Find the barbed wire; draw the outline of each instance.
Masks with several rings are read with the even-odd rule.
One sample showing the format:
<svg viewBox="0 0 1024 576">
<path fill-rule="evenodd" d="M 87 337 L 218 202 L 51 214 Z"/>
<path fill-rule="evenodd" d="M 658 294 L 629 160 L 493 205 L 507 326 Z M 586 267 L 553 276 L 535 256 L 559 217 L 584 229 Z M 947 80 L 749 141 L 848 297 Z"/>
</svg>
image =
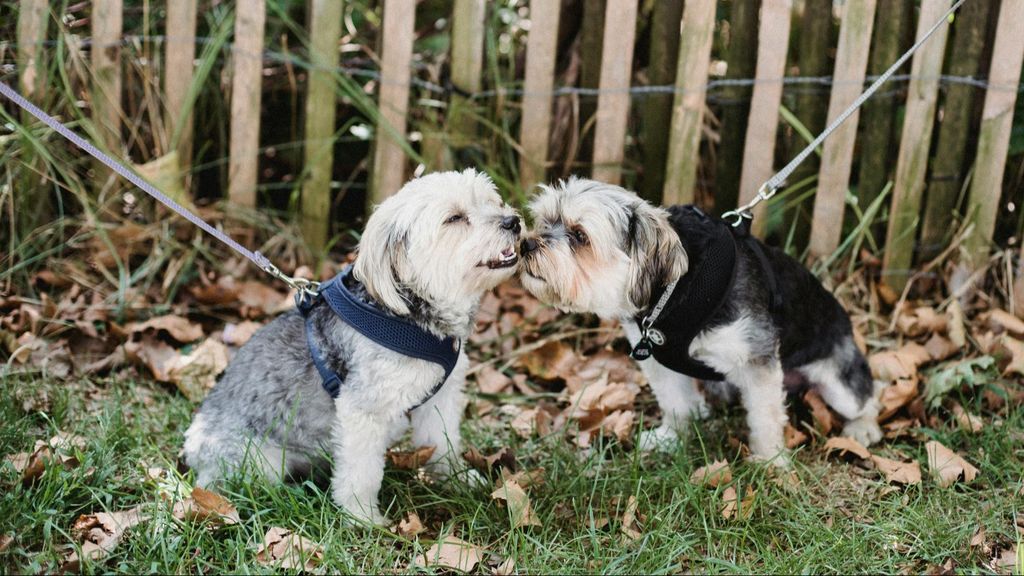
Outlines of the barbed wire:
<svg viewBox="0 0 1024 576">
<path fill-rule="evenodd" d="M 443 85 L 413 76 L 406 82 L 384 79 L 379 69 L 370 67 L 328 66 L 311 62 L 293 54 L 267 50 L 259 52 L 240 50 L 232 43 L 225 43 L 224 48 L 234 55 L 294 66 L 306 70 L 340 73 L 373 81 L 382 84 L 416 87 L 430 93 L 446 96 L 456 92 L 471 100 L 479 100 L 497 97 L 547 96 L 558 97 L 566 96 L 597 97 L 603 94 L 628 94 L 632 96 L 668 95 L 715 91 L 730 88 L 750 88 L 760 84 L 780 84 L 799 93 L 823 93 L 836 86 L 867 85 L 877 79 L 878 75 L 867 75 L 862 82 L 835 81 L 832 76 L 788 76 L 780 78 L 717 78 L 698 86 L 680 88 L 674 84 L 662 85 L 641 85 L 618 88 L 601 88 L 565 86 L 546 91 L 529 91 L 524 88 L 501 87 L 477 91 L 466 91 L 451 85 Z M 963 85 L 985 90 L 996 89 L 1024 93 L 1024 83 L 1013 85 L 989 83 L 985 78 L 944 74 L 937 76 L 903 74 L 892 76 L 889 81 L 895 83 L 907 83 L 913 81 L 938 81 L 942 86 Z M 218 40 L 212 37 L 203 37 L 160 35 L 125 35 L 121 41 L 97 44 L 87 38 L 77 45 L 87 49 L 96 46 L 101 48 L 130 46 L 139 41 L 153 41 L 169 43 L 185 42 L 206 45 Z M 708 95 L 711 102 L 722 104 L 745 101 L 750 98 L 733 98 Z M 31 44 L 51 47 L 67 43 L 54 40 L 43 40 Z M 4 64 L 0 71 L 10 74 L 18 70 L 16 64 Z M 892 90 L 875 95 L 883 97 L 897 95 L 900 90 Z M 19 43 L 0 43 L 0 47 L 17 49 Z M 425 65 L 412 63 L 420 71 L 428 70 Z"/>
</svg>

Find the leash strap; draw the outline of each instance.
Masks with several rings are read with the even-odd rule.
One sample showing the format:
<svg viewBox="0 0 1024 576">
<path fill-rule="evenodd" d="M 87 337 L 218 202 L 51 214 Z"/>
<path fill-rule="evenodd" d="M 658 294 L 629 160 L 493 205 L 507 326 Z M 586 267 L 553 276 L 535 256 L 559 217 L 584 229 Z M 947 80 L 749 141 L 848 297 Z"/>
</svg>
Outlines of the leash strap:
<svg viewBox="0 0 1024 576">
<path fill-rule="evenodd" d="M 79 148 L 105 165 L 144 192 L 248 259 L 261 269 L 301 292 L 314 293 L 319 283 L 300 278 L 293 278 L 284 274 L 265 256 L 258 251 L 252 252 L 224 233 L 211 225 L 157 189 L 123 164 L 111 157 L 24 98 L 5 83 L 0 82 L 0 93 L 16 105 L 30 114 Z"/>
<path fill-rule="evenodd" d="M 846 109 L 820 134 L 782 169 L 780 170 L 760 187 L 755 197 L 745 205 L 722 215 L 725 220 L 733 219 L 732 226 L 738 226 L 744 219 L 751 220 L 753 208 L 761 202 L 771 198 L 797 168 L 812 153 L 845 121 L 857 111 L 921 46 L 926 43 L 941 26 L 950 21 L 952 16 L 966 0 L 957 0 L 947 12 L 912 46 L 903 54 L 882 74 Z"/>
</svg>

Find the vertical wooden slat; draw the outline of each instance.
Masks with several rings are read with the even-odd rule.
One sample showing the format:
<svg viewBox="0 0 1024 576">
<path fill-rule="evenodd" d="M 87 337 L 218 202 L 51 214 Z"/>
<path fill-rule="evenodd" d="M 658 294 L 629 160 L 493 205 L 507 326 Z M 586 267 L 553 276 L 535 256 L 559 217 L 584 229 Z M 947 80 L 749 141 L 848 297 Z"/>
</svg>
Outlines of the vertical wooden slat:
<svg viewBox="0 0 1024 576">
<path fill-rule="evenodd" d="M 654 203 L 661 203 L 669 154 L 669 141 L 670 131 L 665 128 L 671 125 L 675 95 L 670 93 L 646 94 L 641 108 L 642 120 L 643 162 L 642 177 L 637 191 L 643 198 Z M 681 38 L 680 29 L 683 13 L 683 0 L 660 0 L 654 3 L 650 16 L 649 37 L 649 60 L 646 72 L 649 84 L 653 86 L 675 85 Z"/>
<path fill-rule="evenodd" d="M 711 49 L 715 19 L 716 0 L 689 0 L 685 6 L 682 22 L 680 47 L 675 85 L 676 91 L 671 122 L 668 158 L 662 202 L 666 205 L 693 203 L 694 199 L 697 170 L 700 159 L 700 139 L 702 126 Z"/>
<path fill-rule="evenodd" d="M 122 80 L 121 67 L 121 50 L 123 9 L 122 0 L 96 0 L 93 4 L 91 16 L 93 43 L 90 53 L 93 78 L 92 97 L 93 121 L 100 136 L 107 149 L 117 153 L 120 147 L 120 130 L 122 114 L 121 105 Z"/>
<path fill-rule="evenodd" d="M 944 95 L 936 145 L 928 180 L 921 234 L 917 251 L 922 259 L 934 259 L 945 247 L 956 228 L 949 224 L 956 209 L 966 174 L 973 159 L 968 157 L 969 143 L 975 135 L 975 102 L 980 100 L 982 95 L 976 87 L 965 84 L 954 83 L 943 87 Z M 994 15 L 994 0 L 973 0 L 965 3 L 959 12 L 953 29 L 946 73 L 953 76 L 979 77 L 981 71 L 982 55 L 990 37 L 990 15 Z"/>
<path fill-rule="evenodd" d="M 829 254 L 837 248 L 840 240 L 845 203 L 845 194 L 849 184 L 859 115 L 855 111 L 824 143 L 817 191 L 814 201 L 810 247 L 811 255 L 820 256 Z M 876 0 L 862 0 L 844 4 L 834 72 L 828 111 L 828 123 L 834 121 L 861 93 L 866 72 L 876 6 Z"/>
<path fill-rule="evenodd" d="M 528 191 L 539 181 L 544 179 L 549 145 L 549 135 L 554 78 L 561 2 L 546 0 L 531 0 L 530 5 L 530 29 L 528 34 L 524 83 L 523 110 L 520 139 L 522 154 L 520 158 L 520 182 L 523 190 Z"/>
<path fill-rule="evenodd" d="M 481 90 L 481 83 L 483 60 L 483 45 L 485 32 L 486 0 L 455 0 L 452 27 L 451 66 L 451 80 L 457 91 L 472 93 Z M 463 147 L 472 143 L 473 137 L 477 130 L 477 123 L 472 114 L 472 102 L 460 94 L 452 94 L 450 104 L 450 116 L 448 122 L 452 130 L 451 144 L 455 147 Z"/>
<path fill-rule="evenodd" d="M 583 13 L 581 25 L 580 54 L 584 55 L 580 64 L 579 86 L 583 88 L 597 89 L 600 83 L 601 67 L 602 62 L 601 51 L 604 35 L 604 19 L 608 0 L 583 0 Z M 581 132 L 580 140 L 570 161 L 584 162 L 593 161 L 594 125 L 597 107 L 597 97 L 583 96 L 578 98 L 578 112 L 577 123 Z"/>
<path fill-rule="evenodd" d="M 185 114 L 187 96 L 193 80 L 195 53 L 195 39 L 197 20 L 196 0 L 175 0 L 167 3 L 165 57 L 166 70 L 165 74 L 164 89 L 166 101 L 166 123 L 168 132 L 171 136 L 171 142 L 178 154 L 179 165 L 184 172 L 188 173 L 191 163 L 193 117 L 191 113 Z"/>
<path fill-rule="evenodd" d="M 745 140 L 740 185 L 740 205 L 745 204 L 754 198 L 762 184 L 772 176 L 776 138 L 778 128 L 779 110 L 783 89 L 781 80 L 784 76 L 791 22 L 792 0 L 764 0 L 761 7 L 758 44 L 758 58 L 748 126 Z M 758 234 L 763 230 L 765 206 L 762 202 L 755 208 L 752 229 Z"/>
<path fill-rule="evenodd" d="M 234 45 L 231 102 L 228 197 L 231 202 L 245 206 L 256 206 L 256 196 L 261 99 L 262 59 L 265 18 L 265 3 L 261 0 L 238 0 L 234 28 Z"/>
<path fill-rule="evenodd" d="M 386 0 L 384 4 L 381 80 L 379 92 L 379 102 L 380 116 L 373 168 L 372 203 L 378 203 L 399 190 L 405 179 L 406 156 L 400 144 L 406 137 L 406 117 L 410 90 L 411 68 L 415 18 L 415 3 L 402 0 Z"/>
<path fill-rule="evenodd" d="M 1021 37 L 1021 32 L 1024 28 L 1024 2 L 1012 0 L 1002 0 L 988 80 L 990 85 L 986 93 L 974 172 L 971 185 L 968 205 L 973 214 L 974 229 L 964 245 L 968 266 L 978 267 L 987 260 L 988 248 L 993 236 L 1000 200 L 1014 113 L 1024 58 L 1024 42 Z"/>
<path fill-rule="evenodd" d="M 333 164 L 334 138 L 337 101 L 335 90 L 334 70 L 339 64 L 339 40 L 341 31 L 342 3 L 338 0 L 311 0 L 309 16 L 310 36 L 310 58 L 313 65 L 309 72 L 305 110 L 304 149 L 305 177 L 301 193 L 301 208 L 304 238 L 313 249 L 319 252 L 325 248 L 328 240 L 331 202 L 331 191 L 330 187 Z"/>
<path fill-rule="evenodd" d="M 48 18 L 48 0 L 21 0 L 19 8 L 17 31 L 17 40 L 18 44 L 17 57 L 19 88 L 21 95 L 30 100 L 38 102 L 44 88 L 44 82 L 46 77 L 45 50 L 43 43 L 46 37 Z"/>
<path fill-rule="evenodd" d="M 638 0 L 608 0 L 605 15 L 605 26 L 602 47 L 602 62 L 596 119 L 592 174 L 595 179 L 615 184 L 620 182 L 628 117 L 631 98 L 629 91 L 631 80 L 634 43 L 637 20 Z"/>
<path fill-rule="evenodd" d="M 910 86 L 903 126 L 887 234 L 887 242 L 883 262 L 883 281 L 900 291 L 905 285 L 913 259 L 913 253 L 935 114 L 939 83 L 949 26 L 945 25 L 940 27 L 913 57 Z M 923 0 L 919 17 L 916 38 L 920 39 L 949 8 L 952 0 Z"/>
<path fill-rule="evenodd" d="M 729 104 L 724 106 L 720 116 L 722 124 L 719 130 L 721 139 L 717 152 L 714 201 L 714 212 L 719 215 L 736 207 L 738 198 L 744 139 L 748 123 L 749 106 L 752 90 L 746 86 L 730 86 L 722 89 L 721 96 Z M 750 78 L 754 75 L 757 61 L 758 19 L 760 0 L 733 0 L 729 17 L 726 79 Z"/>
</svg>

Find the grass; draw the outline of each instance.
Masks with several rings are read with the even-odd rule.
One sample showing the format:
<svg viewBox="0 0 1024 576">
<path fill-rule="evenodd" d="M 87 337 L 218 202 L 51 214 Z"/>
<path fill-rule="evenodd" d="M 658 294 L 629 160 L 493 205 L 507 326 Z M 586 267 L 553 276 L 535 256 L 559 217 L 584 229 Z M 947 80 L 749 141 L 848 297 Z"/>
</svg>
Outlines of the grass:
<svg viewBox="0 0 1024 576">
<path fill-rule="evenodd" d="M 415 510 L 428 530 L 414 543 L 385 530 L 349 527 L 324 491 L 313 484 L 269 485 L 251 478 L 236 478 L 223 491 L 240 512 L 242 522 L 213 531 L 198 523 L 169 520 L 170 503 L 161 500 L 157 486 L 144 480 L 147 466 L 173 469 L 193 407 L 179 393 L 147 381 L 107 380 L 61 383 L 39 377 L 13 376 L 6 380 L 0 400 L 0 454 L 30 451 L 34 442 L 60 431 L 77 433 L 89 439 L 75 468 L 51 467 L 34 485 L 24 487 L 9 463 L 0 468 L 0 531 L 15 540 L 0 556 L 0 572 L 55 572 L 72 544 L 70 529 L 79 514 L 127 509 L 142 504 L 158 518 L 133 528 L 107 559 L 84 566 L 84 572 L 273 572 L 256 562 L 255 548 L 271 525 L 289 528 L 322 545 L 326 571 L 369 573 L 402 571 L 441 534 L 451 534 L 487 548 L 493 563 L 511 556 L 519 573 L 838 572 L 920 572 L 952 560 L 958 571 L 986 571 L 987 555 L 968 545 L 976 529 L 985 526 L 988 541 L 1006 547 L 1016 542 L 1024 456 L 1019 431 L 1024 428 L 1024 410 L 1018 407 L 976 435 L 954 428 L 919 429 L 918 435 L 939 440 L 977 465 L 981 472 L 975 483 L 943 489 L 930 480 L 905 489 L 889 486 L 874 473 L 826 456 L 819 449 L 804 449 L 797 458 L 798 487 L 778 485 L 763 468 L 742 462 L 729 440 L 744 430 L 740 414 L 720 410 L 685 447 L 670 455 L 643 454 L 616 444 L 600 445 L 584 455 L 558 434 L 528 441 L 519 439 L 504 422 L 469 419 L 463 424 L 469 441 L 486 453 L 510 446 L 522 468 L 544 467 L 545 481 L 528 489 L 540 526 L 511 529 L 508 511 L 490 498 L 491 488 L 425 482 L 409 471 L 388 468 L 381 498 L 392 520 Z M 756 492 L 749 518 L 723 519 L 721 491 L 689 483 L 693 469 L 719 457 L 732 461 L 735 488 L 742 496 L 749 486 Z M 629 496 L 636 496 L 641 535 L 633 541 L 620 534 L 621 519 Z M 923 442 L 887 442 L 881 454 L 900 452 L 925 464 Z"/>
</svg>

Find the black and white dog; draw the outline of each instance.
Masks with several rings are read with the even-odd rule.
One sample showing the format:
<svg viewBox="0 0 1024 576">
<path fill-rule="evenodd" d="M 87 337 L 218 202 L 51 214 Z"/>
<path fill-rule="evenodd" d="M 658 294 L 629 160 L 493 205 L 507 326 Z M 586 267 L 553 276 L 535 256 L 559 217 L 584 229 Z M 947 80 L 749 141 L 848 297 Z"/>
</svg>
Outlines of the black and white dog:
<svg viewBox="0 0 1024 576">
<path fill-rule="evenodd" d="M 377 341 L 343 318 L 334 301 L 323 295 L 301 312 L 291 310 L 261 329 L 241 348 L 199 410 L 185 435 L 184 452 L 187 464 L 195 470 L 199 485 L 210 485 L 247 463 L 265 477 L 276 480 L 323 465 L 333 457 L 332 494 L 335 503 L 359 519 L 385 523 L 376 501 L 384 470 L 386 448 L 403 434 L 411 420 L 414 444 L 436 447 L 429 466 L 440 476 L 452 473 L 453 456 L 459 454 L 466 356 L 457 343 L 470 335 L 482 294 L 514 275 L 521 220 L 502 200 L 488 176 L 468 170 L 432 174 L 413 180 L 377 207 L 365 226 L 352 274 L 331 281 L 343 282 L 349 305 L 365 316 L 382 317 L 385 327 L 418 330 L 413 336 L 448 343 L 444 364 L 396 352 L 405 343 Z M 337 375 L 340 385 L 328 386 L 324 372 Z"/>
<path fill-rule="evenodd" d="M 574 178 L 546 188 L 530 203 L 535 229 L 522 241 L 521 281 L 537 297 L 566 311 L 588 312 L 620 320 L 638 358 L 652 356 L 640 363 L 664 414 L 662 426 L 644 433 L 639 443 L 643 449 L 672 447 L 693 416 L 706 414 L 706 404 L 690 373 L 706 380 L 722 379 L 739 390 L 750 428 L 749 444 L 753 458 L 785 467 L 789 462 L 784 443 L 785 403 L 784 372 L 796 372 L 818 389 L 826 402 L 847 420 L 843 433 L 868 445 L 882 438 L 877 422 L 879 386 L 872 380 L 866 360 L 854 344 L 850 319 L 838 302 L 802 265 L 782 252 L 732 231 L 727 223 L 704 215 L 693 207 L 656 208 L 619 186 Z"/>
</svg>

